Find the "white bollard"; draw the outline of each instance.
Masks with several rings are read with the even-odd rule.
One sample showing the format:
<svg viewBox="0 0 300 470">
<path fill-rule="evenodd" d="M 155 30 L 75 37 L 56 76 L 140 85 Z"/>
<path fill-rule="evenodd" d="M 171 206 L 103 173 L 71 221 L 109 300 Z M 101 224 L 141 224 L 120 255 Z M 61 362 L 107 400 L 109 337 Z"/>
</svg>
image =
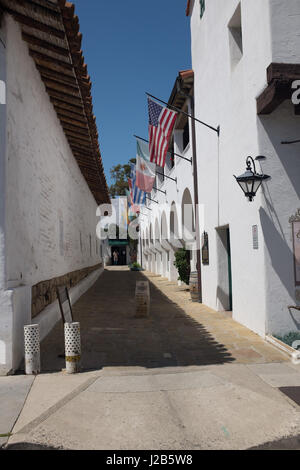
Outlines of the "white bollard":
<svg viewBox="0 0 300 470">
<path fill-rule="evenodd" d="M 80 322 L 75 322 L 71 323 L 64 323 L 65 347 L 66 369 L 67 373 L 76 373 L 80 371 L 81 348 L 80 329 Z"/>
<path fill-rule="evenodd" d="M 38 323 L 31 325 L 24 325 L 24 333 L 25 355 L 25 371 L 26 375 L 37 375 L 40 371 L 40 348 L 39 327 Z"/>
</svg>

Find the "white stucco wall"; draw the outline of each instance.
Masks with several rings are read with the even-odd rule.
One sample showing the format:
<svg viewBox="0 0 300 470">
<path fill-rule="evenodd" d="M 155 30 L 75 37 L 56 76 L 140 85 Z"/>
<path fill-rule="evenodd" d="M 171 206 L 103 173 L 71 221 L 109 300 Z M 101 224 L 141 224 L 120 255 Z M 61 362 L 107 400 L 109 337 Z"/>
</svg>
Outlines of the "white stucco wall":
<svg viewBox="0 0 300 470">
<path fill-rule="evenodd" d="M 199 202 L 204 204 L 204 229 L 209 233 L 210 264 L 202 268 L 203 282 L 203 302 L 213 308 L 219 308 L 218 293 L 219 266 L 216 228 L 229 225 L 231 241 L 231 253 L 233 300 L 233 317 L 261 335 L 293 329 L 286 310 L 287 301 L 295 305 L 295 289 L 292 285 L 293 270 L 290 251 L 291 243 L 287 219 L 299 208 L 299 176 L 297 182 L 295 175 L 299 174 L 299 157 L 296 162 L 295 148 L 282 149 L 279 144 L 280 139 L 298 133 L 300 118 L 295 116 L 291 104 L 285 104 L 268 118 L 257 117 L 256 98 L 266 86 L 266 70 L 271 62 L 299 62 L 299 27 L 300 3 L 295 1 L 254 0 L 212 0 L 206 2 L 204 17 L 200 19 L 199 2 L 194 2 L 191 19 L 192 65 L 195 75 L 195 96 L 196 116 L 214 126 L 220 125 L 221 130 L 219 142 L 216 135 L 200 125 L 196 125 L 199 187 Z M 232 176 L 245 172 L 245 161 L 248 154 L 254 157 L 261 154 L 267 156 L 267 162 L 263 167 L 266 173 L 273 177 L 265 186 L 265 194 L 261 189 L 252 204 L 248 202 Z M 233 66 L 231 58 L 228 25 L 239 3 L 241 3 L 243 40 L 243 55 L 239 62 Z M 252 225 L 258 225 L 259 249 L 254 251 L 252 243 Z M 282 243 L 266 242 L 266 236 L 270 236 L 272 230 L 282 238 Z M 265 222 L 262 218 L 262 212 L 272 213 L 272 219 Z M 283 229 L 281 234 L 277 225 L 276 213 Z M 281 246 L 285 255 L 275 250 Z M 271 193 L 271 199 L 266 194 L 269 189 Z M 278 268 L 283 262 L 284 268 Z"/>
<path fill-rule="evenodd" d="M 30 294 L 32 285 L 100 262 L 100 242 L 96 237 L 96 211 L 97 205 L 93 197 L 72 153 L 54 109 L 33 61 L 29 55 L 27 45 L 22 39 L 19 27 L 10 17 L 4 17 L 7 29 L 6 48 L 7 102 L 5 177 L 6 181 L 5 202 L 5 224 L 6 244 L 5 249 L 6 269 L 5 288 L 13 291 L 16 297 L 19 288 L 28 288 L 29 295 L 23 296 L 19 309 L 26 321 L 30 323 L 31 298 Z M 0 339 L 5 329 L 13 338 L 13 329 L 0 316 Z M 16 350 L 16 358 L 12 359 L 14 368 L 20 355 Z"/>
</svg>

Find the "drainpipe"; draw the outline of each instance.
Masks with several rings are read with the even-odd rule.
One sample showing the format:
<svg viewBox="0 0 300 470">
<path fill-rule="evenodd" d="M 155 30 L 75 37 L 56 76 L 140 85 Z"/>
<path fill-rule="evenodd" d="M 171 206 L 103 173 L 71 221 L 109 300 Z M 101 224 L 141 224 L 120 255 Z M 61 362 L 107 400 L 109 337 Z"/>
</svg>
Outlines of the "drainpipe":
<svg viewBox="0 0 300 470">
<path fill-rule="evenodd" d="M 199 209 L 198 184 L 197 158 L 196 145 L 196 141 L 195 118 L 194 120 L 195 114 L 194 97 L 189 94 L 189 99 L 190 103 L 192 119 L 191 118 L 192 131 L 192 135 L 193 167 L 194 189 L 195 218 L 196 238 L 196 247 L 197 263 L 198 285 L 199 302 L 202 303 L 202 282 L 201 263 L 200 242 Z"/>
<path fill-rule="evenodd" d="M 5 34 L 5 30 L 3 26 L 3 17 L 0 9 L 0 375 L 9 371 L 10 367 L 11 355 L 8 349 L 8 338 L 10 335 L 10 319 L 6 312 L 9 311 L 8 300 L 5 292 L 6 286 L 6 265 L 5 242 L 5 212 L 6 180 L 5 176 L 6 172 L 6 92 L 6 63 Z"/>
<path fill-rule="evenodd" d="M 6 151 L 6 62 L 5 39 L 4 29 L 1 25 L 1 19 L 3 23 L 3 18 L 0 14 L 0 290 L 4 290 L 6 281 L 5 272 L 5 189 L 6 185 L 5 178 L 5 171 L 6 167 L 5 163 Z"/>
</svg>

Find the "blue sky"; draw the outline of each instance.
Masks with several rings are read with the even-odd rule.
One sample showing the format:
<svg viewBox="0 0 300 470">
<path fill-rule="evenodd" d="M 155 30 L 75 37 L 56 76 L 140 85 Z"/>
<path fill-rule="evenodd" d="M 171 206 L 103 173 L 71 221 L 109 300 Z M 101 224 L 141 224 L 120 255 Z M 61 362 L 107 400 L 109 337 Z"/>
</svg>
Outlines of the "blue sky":
<svg viewBox="0 0 300 470">
<path fill-rule="evenodd" d="M 82 49 L 93 84 L 92 91 L 94 110 L 97 122 L 101 152 L 108 184 L 110 184 L 110 168 L 119 163 L 127 163 L 129 159 L 135 157 L 136 143 L 133 134 L 148 138 L 148 122 L 145 91 L 167 101 L 172 90 L 178 71 L 191 68 L 189 18 L 185 17 L 186 0 L 73 0 L 80 23 L 80 30 L 83 35 Z"/>
</svg>

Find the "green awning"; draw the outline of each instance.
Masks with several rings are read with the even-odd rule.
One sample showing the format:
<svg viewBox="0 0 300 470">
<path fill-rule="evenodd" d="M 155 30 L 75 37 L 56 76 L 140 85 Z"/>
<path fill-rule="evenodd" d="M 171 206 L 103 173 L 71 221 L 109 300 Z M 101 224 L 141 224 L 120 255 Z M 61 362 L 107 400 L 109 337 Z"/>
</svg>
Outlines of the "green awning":
<svg viewBox="0 0 300 470">
<path fill-rule="evenodd" d="M 128 240 L 109 240 L 109 246 L 122 246 L 129 245 L 129 244 Z"/>
</svg>

